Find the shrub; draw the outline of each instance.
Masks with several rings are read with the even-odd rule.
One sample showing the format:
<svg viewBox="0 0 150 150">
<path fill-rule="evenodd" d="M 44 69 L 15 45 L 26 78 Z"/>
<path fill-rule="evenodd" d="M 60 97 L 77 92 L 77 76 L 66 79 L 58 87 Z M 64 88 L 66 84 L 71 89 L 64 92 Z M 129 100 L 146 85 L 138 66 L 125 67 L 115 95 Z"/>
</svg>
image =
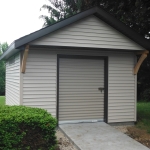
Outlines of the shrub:
<svg viewBox="0 0 150 150">
<path fill-rule="evenodd" d="M 39 108 L 33 108 L 22 106 L 0 106 L 0 149 L 7 150 L 24 150 L 28 149 L 35 150 L 54 150 L 56 145 L 56 141 L 55 130 L 57 123 L 56 119 L 51 116 L 47 111 Z"/>
</svg>

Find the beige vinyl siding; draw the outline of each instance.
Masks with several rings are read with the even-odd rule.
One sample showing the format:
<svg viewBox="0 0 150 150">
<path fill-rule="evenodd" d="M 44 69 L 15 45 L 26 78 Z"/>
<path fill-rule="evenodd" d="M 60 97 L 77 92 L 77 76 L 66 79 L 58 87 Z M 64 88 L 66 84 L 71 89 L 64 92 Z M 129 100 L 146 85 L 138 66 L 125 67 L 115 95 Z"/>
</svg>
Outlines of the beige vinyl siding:
<svg viewBox="0 0 150 150">
<path fill-rule="evenodd" d="M 97 89 L 100 87 L 104 87 L 104 60 L 85 59 L 67 58 L 60 58 L 59 61 L 59 123 L 68 122 L 79 122 L 83 120 L 93 121 L 94 120 L 104 120 L 104 92 L 101 92 Z"/>
<path fill-rule="evenodd" d="M 108 52 L 93 50 L 92 51 L 88 50 L 70 50 L 72 49 L 66 50 L 62 49 L 60 50 L 48 48 L 33 48 L 30 49 L 27 61 L 27 67 L 26 72 L 23 76 L 23 104 L 25 105 L 45 108 L 55 116 L 56 116 L 56 110 L 57 106 L 56 101 L 57 101 L 56 97 L 57 93 L 57 83 L 56 79 L 57 75 L 57 54 L 77 55 L 108 56 L 108 74 L 109 72 L 108 81 L 108 123 L 115 122 L 120 122 L 135 121 L 136 111 L 135 113 L 136 105 L 135 107 L 136 101 L 135 97 L 136 93 L 136 77 L 133 73 L 133 69 L 135 64 L 135 54 L 132 52 Z M 72 91 L 69 88 L 68 91 Z M 81 88 L 83 87 L 85 86 L 81 86 Z M 67 77 L 63 79 L 66 79 Z M 70 85 L 71 87 L 71 82 Z"/>
<path fill-rule="evenodd" d="M 81 47 L 100 48 L 118 49 L 137 50 L 141 50 L 145 49 L 143 48 L 122 34 L 107 24 L 103 22 L 103 21 L 92 15 L 77 22 L 58 30 L 48 35 L 41 38 L 30 43 L 32 45 L 43 45 L 60 46 L 64 46 Z"/>
<path fill-rule="evenodd" d="M 6 105 L 19 105 L 20 103 L 20 55 L 19 53 L 13 56 L 9 59 L 7 60 L 6 65 Z M 11 60 L 13 59 L 13 61 L 11 64 Z"/>
<path fill-rule="evenodd" d="M 26 65 L 26 70 L 24 75 L 23 73 L 23 92 L 23 105 L 28 106 L 46 109 L 49 112 L 54 116 L 56 116 L 56 65 L 57 59 L 56 61 L 57 56 L 53 54 L 49 55 L 50 54 L 48 51 L 42 52 L 44 51 L 38 51 L 38 52 L 30 50 L 29 51 L 29 52 Z"/>
<path fill-rule="evenodd" d="M 111 55 L 111 57 L 109 59 L 109 84 L 108 89 L 109 87 L 109 93 L 108 97 L 109 101 L 108 106 L 108 118 L 109 122 L 119 122 L 134 121 L 135 119 L 135 91 L 136 89 L 135 84 L 135 80 L 136 76 L 133 75 L 133 69 L 135 62 L 134 58 L 134 54 L 129 53 L 126 54 L 119 54 Z"/>
</svg>

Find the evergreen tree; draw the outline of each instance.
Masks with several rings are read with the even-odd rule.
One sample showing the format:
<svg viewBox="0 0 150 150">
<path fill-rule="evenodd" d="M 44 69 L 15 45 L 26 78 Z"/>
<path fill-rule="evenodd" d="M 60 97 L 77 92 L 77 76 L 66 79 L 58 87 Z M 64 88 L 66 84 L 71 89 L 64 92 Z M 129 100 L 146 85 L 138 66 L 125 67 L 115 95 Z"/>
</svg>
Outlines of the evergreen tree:
<svg viewBox="0 0 150 150">
<path fill-rule="evenodd" d="M 5 95 L 5 62 L 4 61 L 0 61 L 0 95 Z M 5 51 L 7 50 L 8 46 L 7 42 L 6 42 L 2 44 L 0 44 L 0 54 L 1 56 L 4 52 Z"/>
</svg>

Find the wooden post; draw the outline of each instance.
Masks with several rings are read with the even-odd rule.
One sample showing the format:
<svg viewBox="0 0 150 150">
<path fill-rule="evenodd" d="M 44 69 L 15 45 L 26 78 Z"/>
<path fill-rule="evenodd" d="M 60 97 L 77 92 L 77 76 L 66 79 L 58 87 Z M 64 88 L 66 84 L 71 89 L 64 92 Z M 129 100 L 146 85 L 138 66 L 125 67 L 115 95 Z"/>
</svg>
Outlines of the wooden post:
<svg viewBox="0 0 150 150">
<path fill-rule="evenodd" d="M 25 73 L 26 67 L 26 63 L 29 49 L 29 45 L 27 45 L 24 51 L 23 57 L 22 60 L 21 73 Z"/>
<path fill-rule="evenodd" d="M 145 50 L 145 51 L 138 52 L 137 54 L 142 54 L 140 58 L 135 66 L 133 72 L 135 76 L 138 72 L 141 65 L 147 56 L 149 52 L 150 51 Z"/>
</svg>

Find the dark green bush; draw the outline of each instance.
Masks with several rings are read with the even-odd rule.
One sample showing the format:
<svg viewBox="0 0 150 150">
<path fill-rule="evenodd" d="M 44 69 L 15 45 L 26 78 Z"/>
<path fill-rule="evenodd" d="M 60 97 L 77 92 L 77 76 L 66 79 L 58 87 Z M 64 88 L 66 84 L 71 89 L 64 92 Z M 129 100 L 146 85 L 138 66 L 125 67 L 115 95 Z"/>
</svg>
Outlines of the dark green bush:
<svg viewBox="0 0 150 150">
<path fill-rule="evenodd" d="M 56 141 L 55 130 L 57 123 L 56 119 L 54 118 L 45 110 L 37 108 L 33 108 L 22 106 L 0 106 L 0 149 L 5 150 L 33 150 L 54 150 L 56 145 Z"/>
<path fill-rule="evenodd" d="M 143 90 L 143 92 L 141 92 L 140 97 L 141 100 L 146 102 L 150 102 L 150 88 Z"/>
</svg>

